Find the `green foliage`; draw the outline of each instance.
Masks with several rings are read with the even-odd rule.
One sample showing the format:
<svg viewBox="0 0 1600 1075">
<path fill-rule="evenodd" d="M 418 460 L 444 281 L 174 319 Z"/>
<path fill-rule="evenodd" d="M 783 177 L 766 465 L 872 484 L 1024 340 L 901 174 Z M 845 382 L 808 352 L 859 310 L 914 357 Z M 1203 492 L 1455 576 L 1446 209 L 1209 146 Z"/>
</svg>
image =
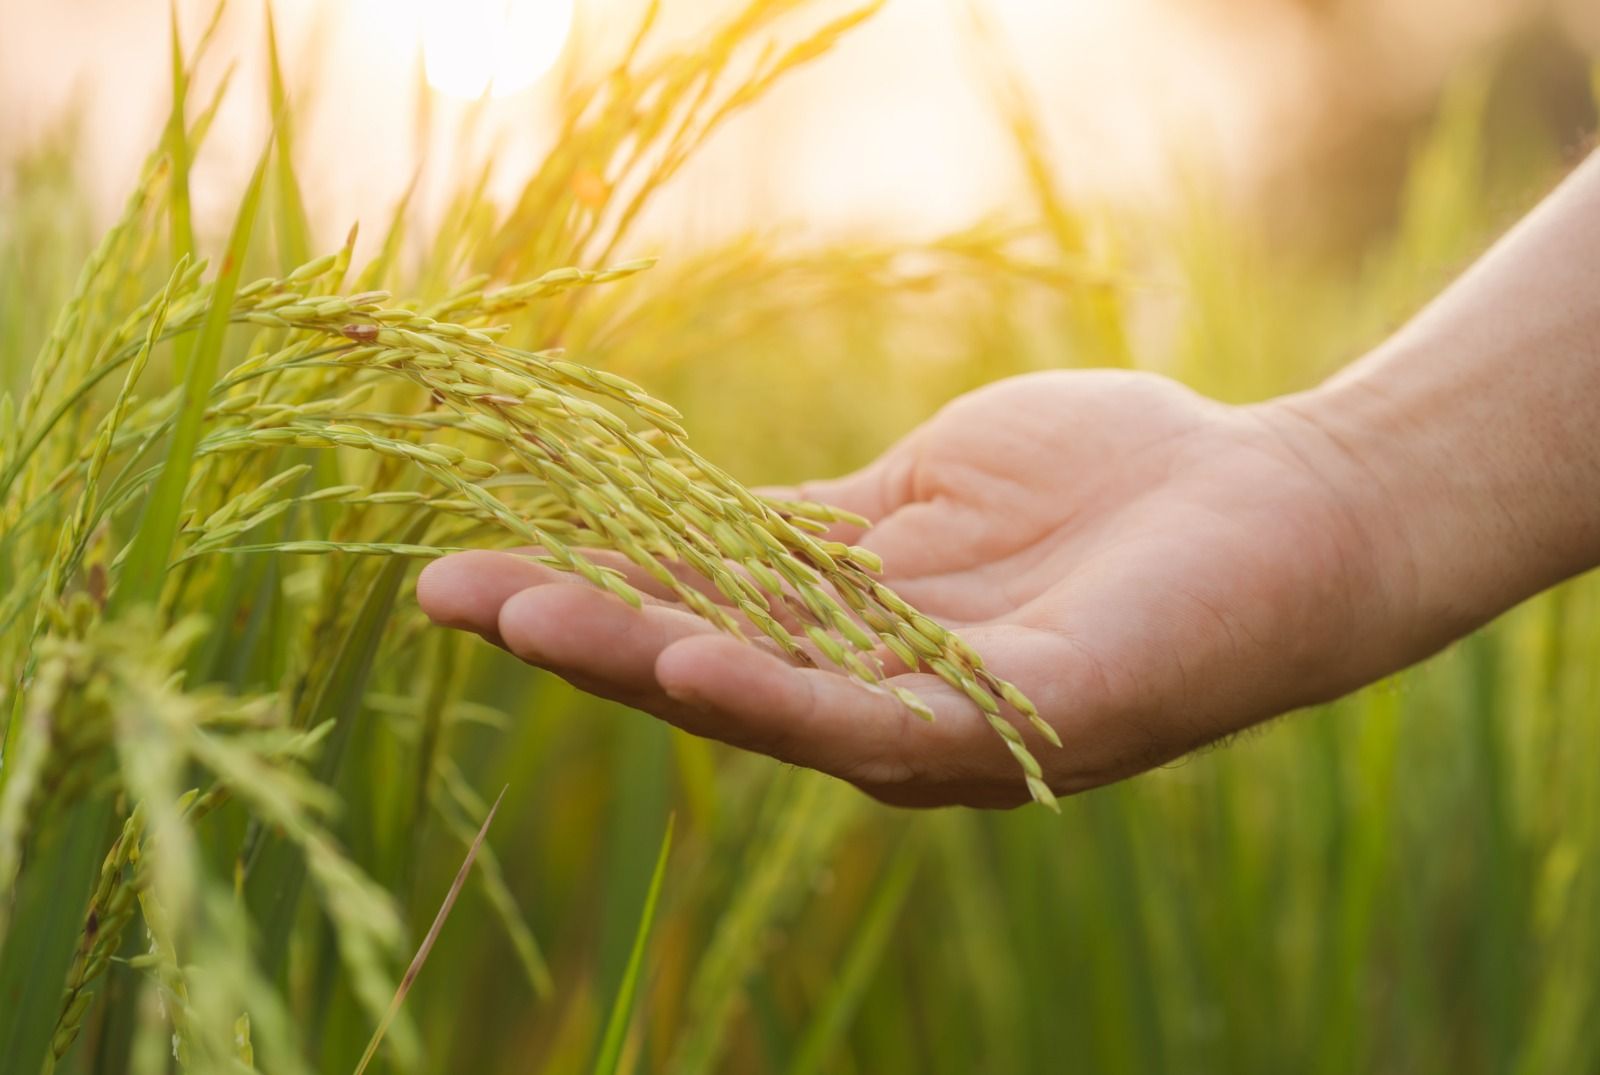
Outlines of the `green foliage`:
<svg viewBox="0 0 1600 1075">
<path fill-rule="evenodd" d="M 1397 221 L 1358 265 L 1305 264 L 1197 194 L 1180 220 L 1132 220 L 1076 203 L 1062 189 L 1024 93 L 991 64 L 1031 202 L 1024 211 L 930 243 L 789 250 L 764 235 L 608 272 L 648 199 L 726 119 L 836 42 L 876 5 L 839 13 L 797 0 L 749 0 L 690 49 L 660 46 L 649 26 L 599 77 L 566 88 L 557 147 L 504 207 L 487 197 L 490 161 L 458 160 L 452 205 L 432 233 L 402 197 L 371 264 L 353 266 L 351 244 L 319 259 L 294 168 L 296 118 L 325 103 L 295 95 L 267 30 L 273 137 L 215 271 L 198 260 L 188 185 L 217 104 L 189 102 L 212 28 L 187 55 L 173 37 L 173 113 L 119 223 L 91 250 L 61 146 L 21 164 L 0 216 L 0 712 L 0 1049 L 8 1071 L 348 1071 L 381 1039 L 373 1069 L 431 1071 L 983 1071 L 1592 1070 L 1600 1061 L 1593 968 L 1600 964 L 1600 782 L 1594 781 L 1600 588 L 1585 578 L 1542 598 L 1417 672 L 1158 773 L 1063 804 L 1063 815 L 896 814 L 826 780 L 685 738 L 424 625 L 408 594 L 416 556 L 506 540 L 553 542 L 598 584 L 633 592 L 590 552 L 645 539 L 615 530 L 544 461 L 501 446 L 509 419 L 482 398 L 526 389 L 547 427 L 575 437 L 596 422 L 645 458 L 669 456 L 725 500 L 744 486 L 677 449 L 679 425 L 745 481 L 785 481 L 851 466 L 959 390 L 1008 373 L 1051 365 L 1145 364 L 1239 400 L 1306 385 L 1405 315 L 1552 177 L 1488 178 L 1500 132 L 1484 119 L 1496 72 L 1475 70 L 1450 90 L 1393 198 Z M 1175 308 L 1148 309 L 1140 276 L 1170 268 L 1181 284 Z M 639 473 L 618 455 L 574 450 L 603 479 Z M 486 842 L 482 788 L 508 787 Z M 681 404 L 681 417 L 631 386 L 635 379 Z M 75 286 L 57 244 L 85 263 Z M 559 336 L 577 361 L 539 350 Z"/>
<path fill-rule="evenodd" d="M 613 1075 L 617 1071 L 634 1005 L 647 944 L 654 919 L 671 845 L 673 819 L 669 817 L 668 824 L 651 878 L 626 967 L 609 1015 L 594 1069 L 595 1075 Z"/>
</svg>

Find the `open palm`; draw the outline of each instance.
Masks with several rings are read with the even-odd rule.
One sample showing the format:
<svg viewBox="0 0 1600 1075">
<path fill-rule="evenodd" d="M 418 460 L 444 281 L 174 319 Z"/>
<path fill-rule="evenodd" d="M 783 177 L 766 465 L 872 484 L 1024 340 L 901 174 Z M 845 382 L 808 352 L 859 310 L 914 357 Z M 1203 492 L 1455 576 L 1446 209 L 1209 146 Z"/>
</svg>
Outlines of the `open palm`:
<svg viewBox="0 0 1600 1075">
<path fill-rule="evenodd" d="M 886 583 L 931 616 L 958 630 L 992 669 L 1027 693 L 1064 741 L 1060 749 L 1027 732 L 1052 788 L 1067 793 L 1131 775 L 1268 716 L 1348 690 L 1426 652 L 1428 641 L 1408 642 L 1396 626 L 1404 572 L 1378 554 L 1385 544 L 1355 522 L 1371 513 L 1356 510 L 1326 441 L 1285 409 L 1226 407 L 1156 376 L 1058 371 L 1007 380 L 960 398 L 858 473 L 801 487 L 801 496 L 836 503 L 874 520 L 870 530 L 840 535 L 880 554 Z M 423 606 L 438 623 L 471 629 L 588 690 L 645 710 L 688 730 L 840 776 L 885 801 L 909 805 L 1012 805 L 1027 799 L 1015 762 L 967 698 L 932 675 L 906 672 L 895 680 L 922 695 L 939 719 L 926 725 L 890 699 L 831 671 L 803 668 L 721 633 L 666 599 L 638 609 L 525 559 L 482 551 L 430 564 L 417 585 Z"/>
</svg>

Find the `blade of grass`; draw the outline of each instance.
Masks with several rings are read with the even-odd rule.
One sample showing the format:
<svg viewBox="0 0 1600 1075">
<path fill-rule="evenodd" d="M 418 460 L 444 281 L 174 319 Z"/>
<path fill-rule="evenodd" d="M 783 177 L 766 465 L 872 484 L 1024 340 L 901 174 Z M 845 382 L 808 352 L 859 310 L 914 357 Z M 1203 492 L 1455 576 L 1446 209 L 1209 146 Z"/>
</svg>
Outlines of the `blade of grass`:
<svg viewBox="0 0 1600 1075">
<path fill-rule="evenodd" d="M 595 989 L 599 997 L 614 996 L 625 973 L 637 923 L 638 907 L 648 889 L 652 856 L 659 844 L 661 817 L 670 809 L 669 766 L 670 732 L 663 723 L 628 721 L 615 728 L 611 756 L 612 782 L 618 790 L 610 804 L 603 890 L 600 909 L 600 936 L 595 959 Z"/>
<path fill-rule="evenodd" d="M 788 1067 L 788 1075 L 809 1075 L 829 1070 L 828 1063 L 859 1009 L 862 997 L 882 959 L 914 880 L 918 856 L 916 843 L 903 840 L 849 944 L 848 955 L 824 998 L 813 1007 L 814 1014 Z"/>
<path fill-rule="evenodd" d="M 1496 717 L 1505 661 L 1500 638 L 1482 631 L 1461 643 L 1463 672 L 1466 678 L 1472 761 L 1477 770 L 1473 783 L 1482 812 L 1478 832 L 1482 849 L 1477 902 L 1473 908 L 1475 945 L 1470 964 L 1481 1019 L 1481 1047 L 1493 1070 L 1511 1070 L 1527 990 L 1525 978 L 1526 948 L 1520 939 L 1526 935 L 1527 900 L 1524 881 L 1527 871 L 1518 842 L 1517 808 L 1505 732 Z"/>
<path fill-rule="evenodd" d="M 675 817 L 670 815 L 647 893 L 627 965 L 612 1006 L 600 1049 L 593 1069 L 594 1075 L 613 1075 L 618 1069 L 625 1036 L 630 1022 L 645 950 L 657 904 L 671 847 Z"/>
<path fill-rule="evenodd" d="M 388 229 L 384 233 L 384 240 L 379 253 L 365 268 L 358 278 L 357 287 L 364 291 L 379 288 L 397 264 L 404 239 L 408 236 L 407 222 L 412 200 L 419 187 L 422 176 L 420 167 L 413 174 L 405 190 L 392 212 Z"/>
<path fill-rule="evenodd" d="M 0 1053 L 7 1071 L 38 1072 L 44 1064 L 60 1011 L 68 969 L 74 957 L 92 877 L 98 873 L 111 820 L 111 796 L 103 793 L 91 802 L 83 802 L 50 839 L 41 839 L 31 850 L 34 856 L 16 885 L 10 923 L 0 947 Z"/>
<path fill-rule="evenodd" d="M 110 833 L 116 803 L 103 778 L 111 772 L 112 758 L 108 751 L 95 760 L 89 792 L 66 811 L 59 837 L 35 849 L 17 887 L 16 909 L 0 948 L 0 998 L 6 999 L 6 1016 L 0 1023 L 0 1054 L 18 1071 L 37 1071 L 43 1062 L 67 970 L 74 953 L 86 899 L 102 858 L 98 851 Z M 147 501 L 127 561 L 108 605 L 108 616 L 157 600 L 175 536 L 208 396 L 217 371 L 232 303 L 254 220 L 267 159 L 264 155 L 244 196 L 201 333 L 187 365 L 185 398 L 162 471 Z"/>
<path fill-rule="evenodd" d="M 162 470 L 146 499 L 132 543 L 107 607 L 112 616 L 139 604 L 153 603 L 158 599 L 178 529 L 183 497 L 188 483 L 210 393 L 217 374 L 234 301 L 261 198 L 264 177 L 271 147 L 263 154 L 246 189 L 211 296 L 211 302 L 194 347 L 181 371 L 185 384 L 184 397 Z"/>
<path fill-rule="evenodd" d="M 493 848 L 489 846 L 478 857 L 478 878 L 485 898 L 502 925 L 536 997 L 542 1000 L 549 999 L 554 991 L 554 984 L 543 953 L 525 920 L 507 883 Z M 481 813 L 483 807 L 454 763 L 443 757 L 439 759 L 438 779 L 443 786 L 442 793 L 436 796 L 437 808 L 444 818 L 446 826 L 454 833 L 463 835 L 471 831 L 467 819 L 471 813 Z"/>
<path fill-rule="evenodd" d="M 993 21 L 976 2 L 967 5 L 968 23 L 993 86 L 996 110 L 1006 129 L 1044 228 L 1062 256 L 1072 261 L 1092 255 L 1088 219 L 1061 191 L 1057 170 L 1050 159 L 1042 120 Z M 1077 288 L 1068 293 L 1073 332 L 1097 361 L 1107 365 L 1132 366 L 1133 358 L 1128 337 L 1126 302 L 1115 284 L 1105 283 L 1098 286 Z"/>
<path fill-rule="evenodd" d="M 169 17 L 172 106 L 163 140 L 171 168 L 168 217 L 173 260 L 186 256 L 193 257 L 195 252 L 189 185 L 191 155 L 185 111 L 188 95 L 188 78 L 178 21 L 177 2 L 173 0 L 169 8 Z"/>
<path fill-rule="evenodd" d="M 274 168 L 274 183 L 279 261 L 286 270 L 310 261 L 310 228 L 293 161 L 293 118 L 283 73 L 273 10 L 270 2 L 266 8 L 266 25 L 269 66 L 269 99 L 277 135 Z"/>
<path fill-rule="evenodd" d="M 394 557 L 384 564 L 347 633 L 309 709 L 305 727 L 316 727 L 329 719 L 335 722 L 314 769 L 320 783 L 331 786 L 338 772 L 355 721 L 362 710 L 365 689 L 400 586 L 411 564 L 406 557 Z M 271 977 L 282 973 L 306 872 L 305 860 L 289 842 L 262 834 L 253 852 L 248 854 L 248 894 L 253 916 L 261 927 L 263 971 Z M 406 540 L 416 540 L 428 524 L 425 518 L 414 525 Z"/>
<path fill-rule="evenodd" d="M 375 1030 L 372 1038 L 355 1070 L 354 1075 L 362 1075 L 374 1056 L 394 1016 L 398 1011 L 433 947 L 470 873 L 473 864 L 483 845 L 484 841 L 505 793 L 504 787 L 490 808 L 428 931 L 406 971 L 397 989 L 388 1011 Z"/>
</svg>

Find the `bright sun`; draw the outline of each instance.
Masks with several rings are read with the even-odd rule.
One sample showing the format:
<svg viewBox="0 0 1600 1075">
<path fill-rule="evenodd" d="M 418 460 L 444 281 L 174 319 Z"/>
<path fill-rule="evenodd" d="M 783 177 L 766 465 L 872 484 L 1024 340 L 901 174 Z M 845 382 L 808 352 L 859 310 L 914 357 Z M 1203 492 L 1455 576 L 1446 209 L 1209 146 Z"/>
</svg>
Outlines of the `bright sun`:
<svg viewBox="0 0 1600 1075">
<path fill-rule="evenodd" d="M 467 99 L 480 98 L 486 91 L 500 98 L 527 88 L 554 64 L 571 29 L 574 0 L 423 0 L 420 21 L 426 77 L 431 86 L 444 94 Z"/>
</svg>

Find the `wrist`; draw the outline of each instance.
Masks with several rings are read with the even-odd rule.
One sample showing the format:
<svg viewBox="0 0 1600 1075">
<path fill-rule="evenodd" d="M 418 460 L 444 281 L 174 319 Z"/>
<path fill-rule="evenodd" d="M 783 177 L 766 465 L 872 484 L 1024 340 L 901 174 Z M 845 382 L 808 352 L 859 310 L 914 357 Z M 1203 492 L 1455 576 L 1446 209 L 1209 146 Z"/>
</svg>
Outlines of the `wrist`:
<svg viewBox="0 0 1600 1075">
<path fill-rule="evenodd" d="M 1343 577 L 1352 591 L 1345 597 L 1350 614 L 1343 630 L 1352 635 L 1365 632 L 1359 649 L 1373 652 L 1356 656 L 1356 665 L 1391 664 L 1394 668 L 1424 656 L 1448 639 L 1431 638 L 1430 625 L 1458 624 L 1472 617 L 1453 607 L 1461 595 L 1434 596 L 1442 588 L 1432 573 L 1437 564 L 1429 530 L 1416 525 L 1417 514 L 1428 510 L 1414 503 L 1410 472 L 1429 452 L 1399 449 L 1392 438 L 1380 437 L 1382 400 L 1368 397 L 1369 386 L 1331 383 L 1314 389 L 1273 399 L 1250 408 L 1308 475 L 1325 505 L 1318 515 L 1333 532 L 1330 545 L 1338 551 Z M 1379 450 L 1385 440 L 1391 441 L 1390 450 Z"/>
<path fill-rule="evenodd" d="M 1587 430 L 1554 428 L 1550 416 L 1563 410 L 1542 398 L 1532 375 L 1513 384 L 1497 384 L 1468 367 L 1445 379 L 1437 373 L 1452 351 L 1447 340 L 1419 341 L 1404 335 L 1320 387 L 1262 405 L 1271 420 L 1298 436 L 1301 453 L 1346 508 L 1354 532 L 1352 546 L 1370 555 L 1379 598 L 1427 652 L 1461 636 L 1529 596 L 1600 561 L 1600 526 L 1589 506 L 1600 486 L 1589 482 L 1596 456 Z"/>
</svg>

